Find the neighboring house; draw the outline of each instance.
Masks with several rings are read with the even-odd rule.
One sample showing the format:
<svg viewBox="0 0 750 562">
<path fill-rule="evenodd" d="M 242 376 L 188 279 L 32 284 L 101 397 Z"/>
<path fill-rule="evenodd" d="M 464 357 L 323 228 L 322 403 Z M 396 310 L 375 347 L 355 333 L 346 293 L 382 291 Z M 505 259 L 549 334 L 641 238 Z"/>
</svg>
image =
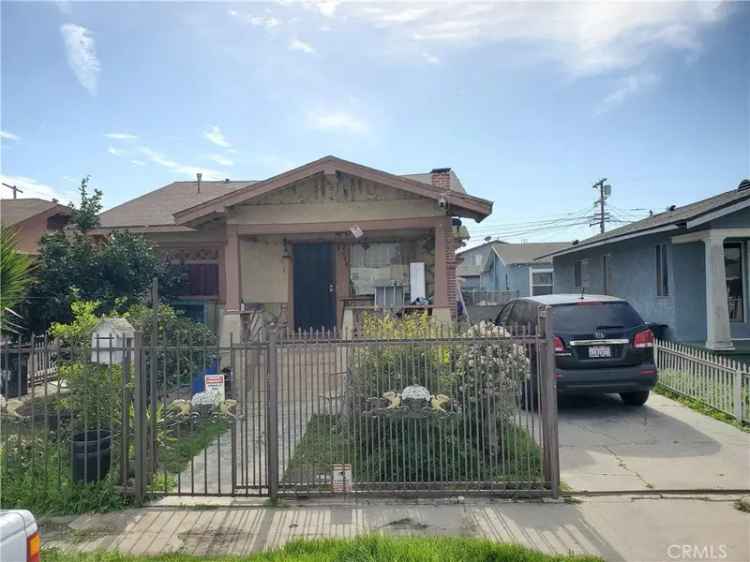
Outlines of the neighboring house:
<svg viewBox="0 0 750 562">
<path fill-rule="evenodd" d="M 351 328 L 353 313 L 381 306 L 409 304 L 421 295 L 431 301 L 424 307 L 441 320 L 448 320 L 456 314 L 455 248 L 459 245 L 460 220 L 454 217 L 468 217 L 480 221 L 491 213 L 492 202 L 466 194 L 454 172 L 447 168 L 435 169 L 431 173 L 400 176 L 328 156 L 263 181 L 175 182 L 102 213 L 96 235 L 105 235 L 117 228 L 145 234 L 169 259 L 189 266 L 189 280 L 185 302 L 195 317 L 204 319 L 216 329 L 225 344 L 233 333 L 236 340 L 250 315 L 276 319 L 296 329 Z"/>
<path fill-rule="evenodd" d="M 45 233 L 62 230 L 67 224 L 72 213 L 72 209 L 55 201 L 51 201 L 35 198 L 22 198 L 18 199 L 0 199 L 0 224 L 4 228 L 10 228 L 15 231 L 16 239 L 16 247 L 19 252 L 34 255 L 38 254 L 39 241 Z"/>
<path fill-rule="evenodd" d="M 458 258 L 457 275 L 464 290 L 480 290 L 480 278 L 483 265 L 493 245 L 503 243 L 498 241 L 490 241 L 474 247 L 458 252 Z"/>
<path fill-rule="evenodd" d="M 570 243 L 554 242 L 517 244 L 513 243 L 496 242 L 491 244 L 490 249 L 483 264 L 480 279 L 480 286 L 483 291 L 505 292 L 514 297 L 522 297 L 549 294 L 553 292 L 553 283 L 554 275 L 551 258 L 541 258 L 547 254 L 569 247 Z"/>
<path fill-rule="evenodd" d="M 605 293 L 628 299 L 646 320 L 666 324 L 668 337 L 676 341 L 705 343 L 706 348 L 717 350 L 732 349 L 736 340 L 750 339 L 750 325 L 748 265 L 750 259 L 750 181 L 744 180 L 736 189 L 681 207 L 672 207 L 667 211 L 590 238 L 554 254 L 555 292 Z"/>
</svg>

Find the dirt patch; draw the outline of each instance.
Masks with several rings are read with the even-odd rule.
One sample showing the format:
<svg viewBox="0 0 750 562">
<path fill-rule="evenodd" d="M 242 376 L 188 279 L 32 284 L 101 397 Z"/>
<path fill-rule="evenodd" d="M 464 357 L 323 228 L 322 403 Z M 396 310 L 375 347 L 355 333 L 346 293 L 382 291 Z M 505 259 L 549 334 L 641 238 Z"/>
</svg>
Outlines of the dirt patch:
<svg viewBox="0 0 750 562">
<path fill-rule="evenodd" d="M 215 529 L 205 530 L 192 530 L 178 533 L 178 538 L 184 543 L 184 548 L 190 551 L 196 548 L 200 548 L 209 552 L 219 552 L 224 547 L 230 545 L 241 538 L 249 536 L 246 530 L 228 527 L 219 527 Z"/>
<path fill-rule="evenodd" d="M 389 522 L 382 526 L 382 528 L 390 528 L 400 530 L 416 530 L 421 531 L 429 528 L 429 525 L 416 521 L 409 517 L 404 518 Z"/>
</svg>

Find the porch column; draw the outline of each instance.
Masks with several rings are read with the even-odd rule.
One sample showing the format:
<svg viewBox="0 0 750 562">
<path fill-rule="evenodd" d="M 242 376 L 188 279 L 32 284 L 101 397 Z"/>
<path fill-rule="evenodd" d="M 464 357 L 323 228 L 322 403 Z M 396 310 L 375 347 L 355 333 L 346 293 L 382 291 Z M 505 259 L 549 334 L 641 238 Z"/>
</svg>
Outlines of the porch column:
<svg viewBox="0 0 750 562">
<path fill-rule="evenodd" d="M 226 230 L 225 257 L 224 261 L 225 271 L 226 297 L 226 301 L 225 312 L 240 312 L 240 297 L 241 293 L 240 284 L 240 262 L 239 239 L 235 225 L 227 225 Z"/>
<path fill-rule="evenodd" d="M 726 283 L 726 276 L 723 245 L 724 237 L 715 233 L 710 233 L 703 239 L 705 246 L 706 298 L 707 316 L 707 331 L 706 348 L 714 350 L 727 350 L 734 349 L 731 337 L 728 308 L 728 299 Z"/>
<path fill-rule="evenodd" d="M 231 341 L 240 342 L 242 338 L 242 328 L 240 316 L 241 285 L 240 276 L 240 248 L 238 232 L 236 225 L 227 225 L 224 253 L 225 303 L 223 316 L 221 320 L 219 337 L 221 346 L 228 346 Z"/>
<path fill-rule="evenodd" d="M 435 261 L 434 280 L 435 292 L 433 300 L 433 305 L 437 307 L 449 307 L 448 292 L 448 251 L 449 253 L 448 236 L 450 233 L 450 217 L 440 217 L 434 229 L 435 245 Z"/>
</svg>

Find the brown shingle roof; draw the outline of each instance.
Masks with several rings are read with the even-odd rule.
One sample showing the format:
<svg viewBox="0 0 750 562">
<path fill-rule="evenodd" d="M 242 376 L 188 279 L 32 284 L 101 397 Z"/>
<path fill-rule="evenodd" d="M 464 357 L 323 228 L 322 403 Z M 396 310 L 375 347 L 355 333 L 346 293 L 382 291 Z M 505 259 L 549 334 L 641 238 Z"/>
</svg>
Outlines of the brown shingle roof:
<svg viewBox="0 0 750 562">
<path fill-rule="evenodd" d="M 178 211 L 210 200 L 243 187 L 257 183 L 253 181 L 202 181 L 200 194 L 197 190 L 197 185 L 195 181 L 177 181 L 105 211 L 100 216 L 100 226 L 104 228 L 140 226 L 159 226 L 175 224 L 173 214 Z"/>
<path fill-rule="evenodd" d="M 541 263 L 552 263 L 552 258 L 543 258 L 542 256 L 559 251 L 570 246 L 570 243 L 562 242 L 524 243 L 519 244 L 498 242 L 493 245 L 493 249 L 502 259 L 506 265 Z"/>
<path fill-rule="evenodd" d="M 0 200 L 0 223 L 4 227 L 11 226 L 26 220 L 32 217 L 50 210 L 55 207 L 59 206 L 63 209 L 71 210 L 68 207 L 61 205 L 57 202 L 36 198 L 23 198 L 21 199 L 4 199 Z"/>
<path fill-rule="evenodd" d="M 196 181 L 181 181 L 175 182 L 109 209 L 100 215 L 100 228 L 117 228 L 141 226 L 175 226 L 174 213 L 184 210 L 247 186 L 259 183 L 255 181 L 201 181 L 201 194 L 197 193 Z M 431 172 L 420 174 L 407 174 L 402 177 L 431 185 Z M 464 189 L 455 173 L 450 171 L 450 189 L 459 193 L 465 193 Z"/>
</svg>

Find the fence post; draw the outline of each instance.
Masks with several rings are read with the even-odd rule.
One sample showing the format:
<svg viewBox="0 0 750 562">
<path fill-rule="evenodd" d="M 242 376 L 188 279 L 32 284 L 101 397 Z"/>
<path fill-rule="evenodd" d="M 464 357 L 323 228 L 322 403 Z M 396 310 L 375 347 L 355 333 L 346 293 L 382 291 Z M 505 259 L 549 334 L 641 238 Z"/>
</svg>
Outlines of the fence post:
<svg viewBox="0 0 750 562">
<path fill-rule="evenodd" d="M 121 485 L 127 489 L 129 477 L 129 410 L 130 402 L 128 392 L 128 385 L 130 376 L 131 358 L 133 343 L 133 338 L 124 338 L 123 343 L 122 370 L 121 419 L 120 451 L 121 465 Z"/>
<path fill-rule="evenodd" d="M 134 381 L 135 385 L 134 408 L 135 474 L 135 496 L 138 503 L 142 503 L 145 496 L 145 485 L 146 475 L 145 470 L 146 458 L 146 402 L 147 398 L 146 387 L 146 380 L 143 362 L 143 332 L 135 331 L 134 360 Z"/>
<path fill-rule="evenodd" d="M 266 452 L 268 471 L 269 493 L 272 500 L 277 499 L 279 484 L 279 454 L 278 431 L 278 371 L 277 348 L 277 335 L 276 326 L 271 326 L 269 333 L 268 356 L 269 365 L 266 371 L 267 375 L 266 383 L 267 393 L 267 414 L 266 418 L 267 428 Z"/>
<path fill-rule="evenodd" d="M 560 479 L 557 392 L 555 369 L 555 362 L 551 307 L 545 306 L 540 309 L 540 318 L 543 322 L 544 336 L 544 347 L 542 381 L 542 403 L 541 412 L 544 437 L 544 472 L 545 478 L 550 484 L 553 497 L 557 498 L 559 495 Z"/>
<path fill-rule="evenodd" d="M 742 370 L 738 365 L 734 373 L 734 383 L 733 394 L 734 406 L 733 410 L 736 421 L 741 425 L 743 421 L 743 407 L 742 384 L 743 375 Z"/>
</svg>

